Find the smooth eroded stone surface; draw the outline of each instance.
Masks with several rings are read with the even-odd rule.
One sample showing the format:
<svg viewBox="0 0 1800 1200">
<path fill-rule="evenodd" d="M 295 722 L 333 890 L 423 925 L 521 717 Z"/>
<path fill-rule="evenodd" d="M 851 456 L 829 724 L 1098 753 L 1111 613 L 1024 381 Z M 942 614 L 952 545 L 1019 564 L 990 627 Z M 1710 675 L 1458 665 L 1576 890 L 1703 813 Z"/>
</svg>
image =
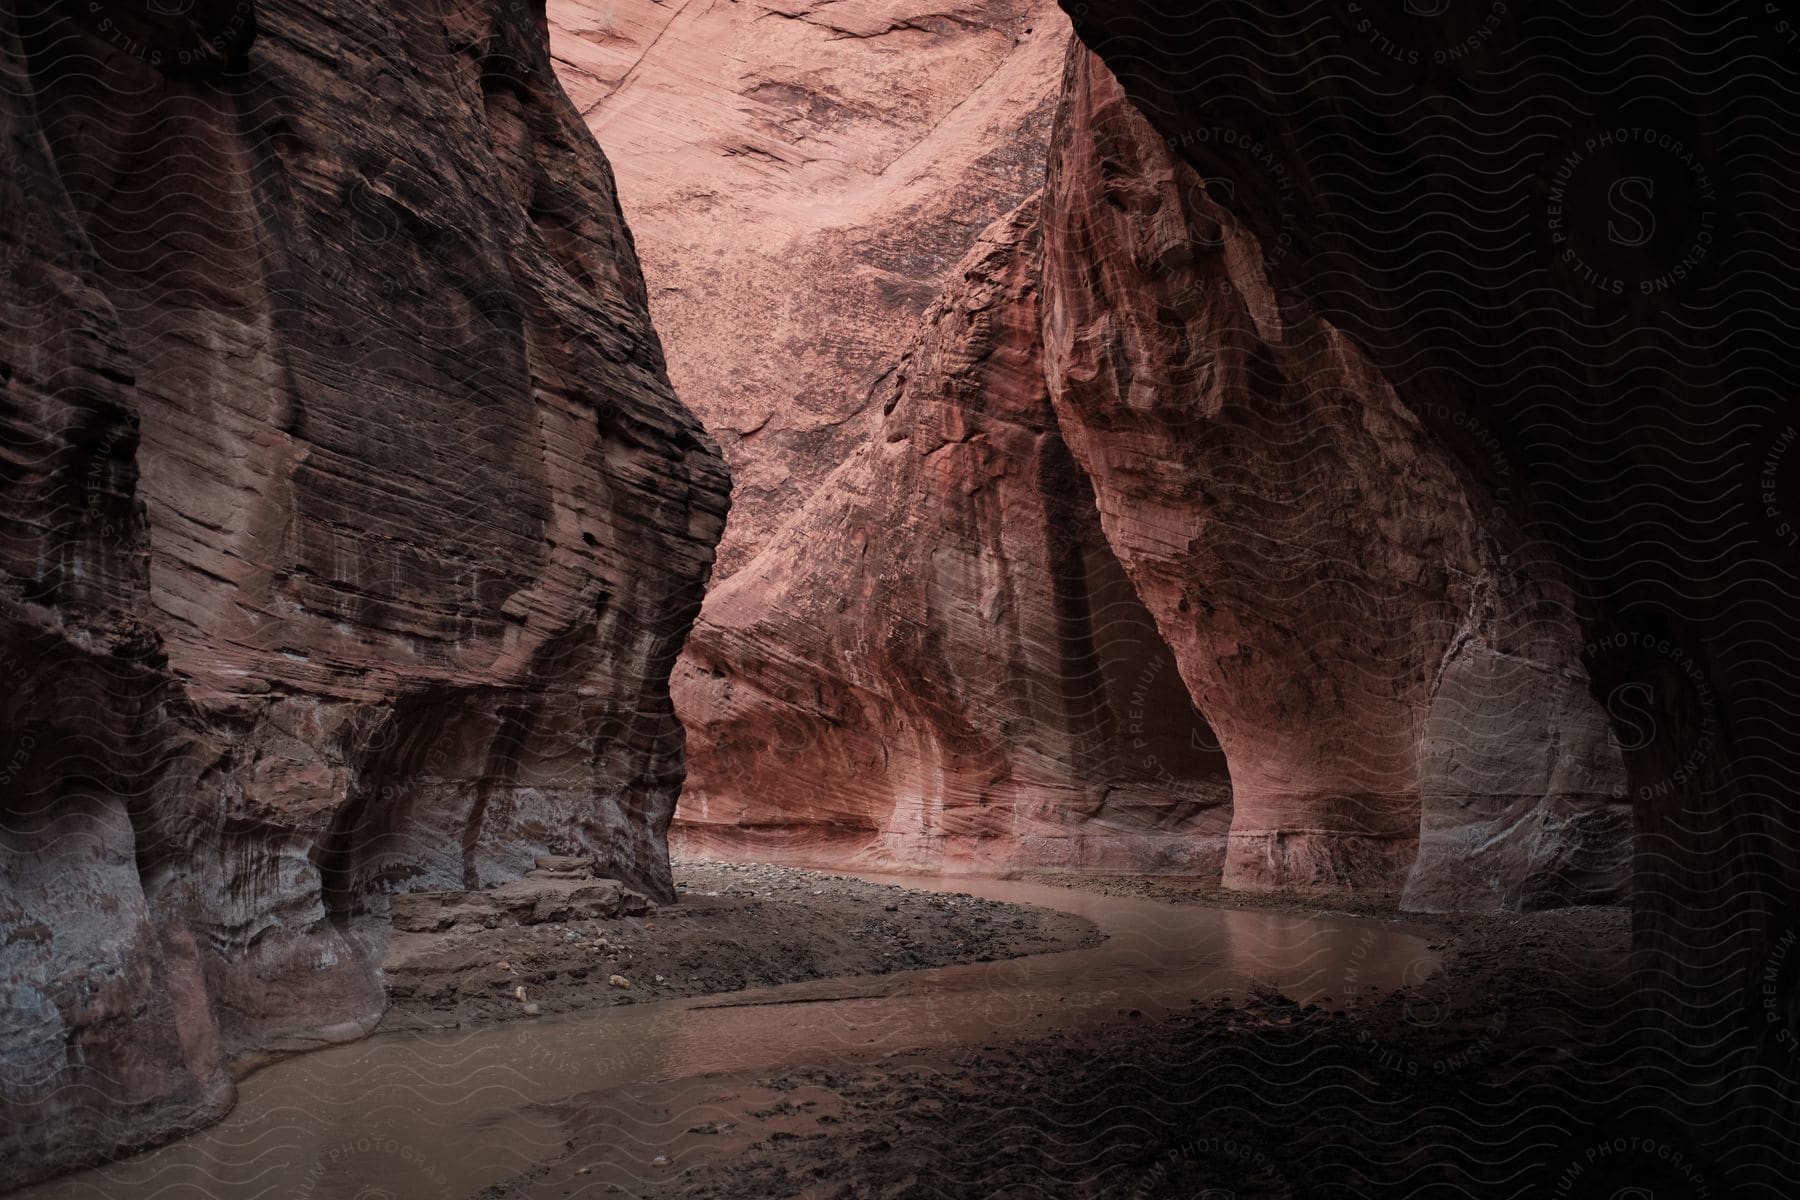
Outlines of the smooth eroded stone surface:
<svg viewBox="0 0 1800 1200">
<path fill-rule="evenodd" d="M 1072 55 L 1045 196 L 1047 373 L 1064 437 L 1094 481 L 1106 536 L 1168 642 L 1230 765 L 1234 812 L 1224 879 L 1230 887 L 1406 888 L 1409 903 L 1423 907 L 1503 907 L 1615 897 L 1624 884 L 1629 830 L 1620 762 L 1589 688 L 1569 593 L 1551 563 L 1534 558 L 1484 485 L 1404 406 L 1378 368 L 1333 324 L 1282 307 L 1265 270 L 1266 250 L 1165 143 L 1096 58 L 1079 47 Z"/>
<path fill-rule="evenodd" d="M 751 564 L 712 592 L 676 677 L 677 698 L 690 725 L 691 770 L 673 836 L 688 851 L 949 870 L 1018 866 L 1215 873 L 1220 867 L 1230 799 L 1221 761 L 1153 625 L 1103 538 L 1089 483 L 1058 434 L 1043 375 L 1038 306 L 1039 212 L 1035 199 L 993 224 L 957 270 L 956 279 L 876 392 L 881 434 L 850 457 Z"/>
<path fill-rule="evenodd" d="M 792 3 L 665 3 L 660 0 L 550 0 L 551 45 L 564 86 L 617 167 L 621 200 L 643 258 L 653 312 L 678 392 L 719 440 L 732 469 L 734 501 L 719 563 L 720 579 L 740 570 L 871 432 L 870 387 L 903 351 L 951 271 L 987 225 L 1038 189 L 1069 22 L 1050 0 L 798 0 Z"/>
<path fill-rule="evenodd" d="M 385 1003 L 377 974 L 389 893 L 517 880 L 541 854 L 579 855 L 652 896 L 672 895 L 663 836 L 682 774 L 682 739 L 667 696 L 668 671 L 698 604 L 724 516 L 726 480 L 715 446 L 672 394 L 607 165 L 551 73 L 540 12 L 478 1 L 349 7 L 265 2 L 121 7 L 119 21 L 96 22 L 86 4 L 38 5 L 0 17 L 0 445 L 0 1183 L 191 1127 L 230 1103 L 232 1065 L 366 1031 Z"/>
</svg>

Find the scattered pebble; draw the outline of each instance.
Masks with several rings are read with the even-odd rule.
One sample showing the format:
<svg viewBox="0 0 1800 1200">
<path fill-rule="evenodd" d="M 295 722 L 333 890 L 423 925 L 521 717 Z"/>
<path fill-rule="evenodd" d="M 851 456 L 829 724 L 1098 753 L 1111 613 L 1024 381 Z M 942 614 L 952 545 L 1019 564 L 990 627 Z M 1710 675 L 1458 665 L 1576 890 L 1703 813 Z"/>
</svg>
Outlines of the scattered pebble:
<svg viewBox="0 0 1800 1200">
<path fill-rule="evenodd" d="M 726 1133 L 735 1127 L 733 1122 L 710 1122 L 692 1126 L 687 1129 L 688 1134 L 709 1135 L 714 1135 Z"/>
</svg>

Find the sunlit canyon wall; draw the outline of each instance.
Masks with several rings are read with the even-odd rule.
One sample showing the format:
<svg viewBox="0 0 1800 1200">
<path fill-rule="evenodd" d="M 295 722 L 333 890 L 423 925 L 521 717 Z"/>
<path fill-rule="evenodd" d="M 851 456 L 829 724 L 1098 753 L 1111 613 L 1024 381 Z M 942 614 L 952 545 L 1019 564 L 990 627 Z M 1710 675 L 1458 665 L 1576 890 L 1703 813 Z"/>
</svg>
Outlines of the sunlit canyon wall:
<svg viewBox="0 0 1800 1200">
<path fill-rule="evenodd" d="M 645 3 L 552 5 L 558 67 L 618 167 L 678 386 L 733 459 L 736 499 L 726 539 L 731 575 L 709 598 L 675 680 L 693 763 L 674 831 L 687 852 L 946 870 L 1031 866 L 1220 874 L 1232 887 L 1403 888 L 1415 907 L 1518 907 L 1617 897 L 1624 883 L 1629 827 L 1621 764 L 1589 685 L 1567 584 L 1506 512 L 1512 483 L 1486 446 L 1472 465 L 1419 421 L 1337 327 L 1279 314 L 1256 235 L 1230 217 L 1093 60 L 1068 54 L 1069 24 L 1048 6 L 976 2 L 950 12 L 883 4 L 669 7 Z M 1047 187 L 1041 203 L 1006 215 L 958 262 L 981 224 Z M 1279 228 L 1268 254 L 1294 255 L 1293 230 Z"/>
<path fill-rule="evenodd" d="M 1070 28 L 1053 3 L 987 0 L 950 6 L 900 3 L 663 5 L 559 0 L 551 5 L 552 49 L 569 92 L 618 165 L 621 197 L 644 256 L 653 310 L 680 394 L 719 439 L 733 470 L 734 498 L 716 586 L 676 674 L 675 703 L 689 729 L 690 772 L 673 837 L 686 852 L 912 868 L 986 870 L 1021 864 L 1217 873 L 1223 858 L 1229 786 L 1215 740 L 1188 700 L 1173 659 L 1101 536 L 1090 488 L 1056 432 L 1039 363 L 1037 223 L 1014 212 L 1040 189 Z"/>
</svg>

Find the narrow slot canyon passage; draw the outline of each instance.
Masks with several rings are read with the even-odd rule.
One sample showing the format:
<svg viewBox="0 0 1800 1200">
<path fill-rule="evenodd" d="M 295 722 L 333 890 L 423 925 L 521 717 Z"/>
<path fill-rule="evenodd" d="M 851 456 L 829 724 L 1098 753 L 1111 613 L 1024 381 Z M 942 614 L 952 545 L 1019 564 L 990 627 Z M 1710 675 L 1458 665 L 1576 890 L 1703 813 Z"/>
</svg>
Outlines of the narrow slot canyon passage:
<svg viewBox="0 0 1800 1200">
<path fill-rule="evenodd" d="M 388 8 L 344 0 L 43 0 L 0 16 L 0 1193 L 26 1198 L 408 1199 L 882 1197 L 1789 1197 L 1800 1187 L 1800 839 L 1794 808 L 1795 411 L 1794 40 L 1774 8 L 1698 14 L 1652 0 L 1623 24 L 1604 6 L 988 0 L 434 0 Z"/>
</svg>

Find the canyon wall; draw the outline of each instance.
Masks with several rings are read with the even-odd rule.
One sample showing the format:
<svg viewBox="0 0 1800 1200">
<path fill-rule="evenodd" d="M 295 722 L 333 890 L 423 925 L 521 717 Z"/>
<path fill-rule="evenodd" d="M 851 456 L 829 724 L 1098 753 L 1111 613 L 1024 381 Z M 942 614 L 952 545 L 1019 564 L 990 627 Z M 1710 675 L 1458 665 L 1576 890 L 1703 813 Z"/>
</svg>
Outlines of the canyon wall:
<svg viewBox="0 0 1800 1200">
<path fill-rule="evenodd" d="M 691 769 L 674 830 L 685 852 L 936 869 L 1042 866 L 1220 872 L 1232 887 L 1404 889 L 1413 907 L 1522 907 L 1617 898 L 1624 886 L 1629 829 L 1620 758 L 1592 696 L 1568 586 L 1505 512 L 1511 482 L 1492 457 L 1469 470 L 1334 325 L 1279 314 L 1258 244 L 1090 63 L 1062 75 L 1067 23 L 1040 11 L 990 3 L 924 19 L 904 5 L 679 8 L 568 2 L 552 7 L 559 65 L 593 127 L 618 154 L 624 199 L 644 244 L 674 377 L 738 466 L 729 581 L 709 596 L 673 688 L 691 737 Z M 954 272 L 910 349 L 900 339 L 973 215 L 1015 203 L 1047 141 L 1050 99 L 1059 95 L 1049 189 L 1030 247 L 1001 272 L 996 247 L 1026 238 L 1016 210 Z M 1048 258 L 1048 341 L 1005 331 L 1039 309 L 1039 259 Z M 1295 253 L 1286 227 L 1268 244 L 1277 258 Z M 891 246 L 913 246 L 897 287 Z M 800 435 L 825 414 L 830 436 Z"/>
<path fill-rule="evenodd" d="M 366 1032 L 384 1006 L 377 973 L 388 893 L 509 880 L 543 852 L 592 853 L 617 877 L 663 897 L 671 894 L 664 838 L 684 761 L 666 680 L 699 601 L 725 514 L 726 477 L 715 446 L 671 391 L 607 165 L 550 71 L 542 9 L 459 0 L 392 7 L 207 0 L 189 6 L 45 4 L 0 14 L 0 133 L 9 167 L 0 188 L 0 430 L 0 675 L 0 1156 L 7 1183 L 161 1137 L 215 1116 L 230 1103 L 232 1072 L 270 1054 Z"/>
<path fill-rule="evenodd" d="M 1629 818 L 1618 751 L 1590 692 L 1570 593 L 1556 569 L 1510 523 L 1494 495 L 1406 408 L 1376 366 L 1330 321 L 1281 305 L 1268 276 L 1269 246 L 1224 208 L 1129 101 L 1106 66 L 1079 47 L 1071 56 L 1046 192 L 1046 363 L 1061 430 L 1095 485 L 1106 535 L 1173 651 L 1232 768 L 1233 821 L 1223 879 L 1228 887 L 1312 889 L 1405 886 L 1409 907 L 1517 907 L 1614 898 L 1626 877 Z"/>
<path fill-rule="evenodd" d="M 1102 536 L 1090 485 L 1058 434 L 1045 383 L 1038 311 L 1040 220 L 1035 198 L 990 227 L 874 394 L 882 417 L 877 436 L 857 449 L 744 569 L 713 591 L 676 675 L 695 752 L 677 823 L 678 843 L 691 853 L 766 854 L 789 860 L 967 871 L 1029 866 L 1217 874 L 1230 807 L 1224 766 L 1153 624 Z"/>
<path fill-rule="evenodd" d="M 673 832 L 678 849 L 697 854 L 932 869 L 990 869 L 1011 865 L 1216 872 L 1222 859 L 1228 787 L 1214 740 L 1191 706 L 1169 655 L 1100 533 L 1089 487 L 1057 436 L 1044 389 L 1036 319 L 1038 231 L 1017 207 L 1039 189 L 1069 34 L 1066 17 L 1046 0 L 685 5 L 557 0 L 550 7 L 553 52 L 566 87 L 617 165 L 622 200 L 644 255 L 653 311 L 680 394 L 720 439 L 733 471 L 734 499 L 719 575 L 672 685 L 689 736 L 690 772 Z"/>
<path fill-rule="evenodd" d="M 1052 0 L 797 0 L 793 3 L 663 3 L 658 0 L 550 0 L 552 50 L 565 87 L 617 167 L 621 198 L 652 284 L 650 303 L 678 392 L 720 441 L 733 476 L 733 513 L 718 556 L 721 580 L 744 566 L 871 432 L 870 387 L 904 350 L 950 273 L 985 227 L 1038 189 L 1068 23 Z"/>
<path fill-rule="evenodd" d="M 1269 287 L 1218 314 L 1264 341 L 1336 336 L 1331 372 L 1362 371 L 1455 456 L 1458 473 L 1500 493 L 1533 561 L 1553 559 L 1579 623 L 1579 658 L 1621 750 L 1635 830 L 1631 893 L 1640 1029 L 1620 1046 L 1617 1121 L 1580 1137 L 1635 1137 L 1632 1154 L 1667 1152 L 1671 1127 L 1732 1195 L 1787 1195 L 1800 1119 L 1794 1048 L 1800 1041 L 1800 862 L 1792 688 L 1800 657 L 1790 610 L 1799 588 L 1793 380 L 1800 371 L 1791 331 L 1800 308 L 1791 267 L 1796 159 L 1788 150 L 1800 44 L 1780 5 L 1697 12 L 1660 2 L 1632 6 L 1526 2 L 1441 6 L 1362 3 L 1328 11 L 1310 3 L 1216 0 L 1176 7 L 1124 1 L 1072 6 L 1077 30 L 1214 201 L 1206 233 L 1258 258 Z M 1284 374 L 1259 351 L 1256 368 L 1286 388 Z"/>
</svg>

